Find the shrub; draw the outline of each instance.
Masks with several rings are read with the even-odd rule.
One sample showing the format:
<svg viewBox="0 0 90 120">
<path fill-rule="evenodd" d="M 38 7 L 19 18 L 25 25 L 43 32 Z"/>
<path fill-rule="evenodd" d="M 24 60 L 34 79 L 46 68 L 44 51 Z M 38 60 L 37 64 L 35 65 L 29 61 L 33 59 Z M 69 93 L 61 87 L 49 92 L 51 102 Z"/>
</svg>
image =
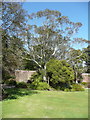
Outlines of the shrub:
<svg viewBox="0 0 90 120">
<path fill-rule="evenodd" d="M 75 90 L 76 89 L 71 89 L 71 92 L 74 92 Z"/>
<path fill-rule="evenodd" d="M 17 85 L 18 88 L 27 88 L 27 83 L 23 82 L 19 82 Z"/>
<path fill-rule="evenodd" d="M 32 83 L 28 86 L 32 89 L 43 90 L 48 89 L 48 84 L 45 82 L 43 82 L 42 74 L 40 72 L 42 71 L 38 72 L 32 75 L 31 79 Z"/>
<path fill-rule="evenodd" d="M 46 68 L 47 72 L 47 76 L 49 77 L 50 81 L 50 83 L 56 86 L 57 85 L 59 85 L 59 83 L 68 84 L 70 85 L 72 82 L 73 80 L 74 82 L 74 72 L 72 68 L 70 66 L 65 60 L 60 60 L 62 61 L 55 59 L 51 59 L 47 64 L 47 70 Z"/>
<path fill-rule="evenodd" d="M 37 72 L 33 74 L 30 79 L 32 82 L 35 81 L 42 81 L 42 76 L 40 72 Z"/>
<path fill-rule="evenodd" d="M 9 86 L 17 86 L 17 82 L 14 80 L 6 80 L 4 83 Z"/>
<path fill-rule="evenodd" d="M 37 90 L 49 90 L 50 89 L 49 85 L 45 82 L 39 82 L 38 87 L 37 85 Z"/>
<path fill-rule="evenodd" d="M 54 86 L 52 87 L 56 89 L 54 90 L 58 90 L 57 91 L 62 89 L 59 87 L 61 86 Z"/>
<path fill-rule="evenodd" d="M 70 91 L 84 91 L 85 89 L 81 86 L 83 85 L 77 84 L 73 84 L 72 86 L 72 90 Z"/>
<path fill-rule="evenodd" d="M 9 95 L 7 91 L 3 89 L 2 90 L 2 95 L 0 100 L 2 100 L 8 97 Z"/>
<path fill-rule="evenodd" d="M 88 83 L 84 82 L 80 83 L 85 87 L 88 87 Z"/>
<path fill-rule="evenodd" d="M 45 82 L 40 82 L 36 81 L 34 82 L 29 86 L 33 89 L 40 90 L 49 90 L 50 88 L 50 86 Z"/>
<path fill-rule="evenodd" d="M 67 88 L 63 90 L 66 92 L 70 92 L 71 90 Z"/>
</svg>

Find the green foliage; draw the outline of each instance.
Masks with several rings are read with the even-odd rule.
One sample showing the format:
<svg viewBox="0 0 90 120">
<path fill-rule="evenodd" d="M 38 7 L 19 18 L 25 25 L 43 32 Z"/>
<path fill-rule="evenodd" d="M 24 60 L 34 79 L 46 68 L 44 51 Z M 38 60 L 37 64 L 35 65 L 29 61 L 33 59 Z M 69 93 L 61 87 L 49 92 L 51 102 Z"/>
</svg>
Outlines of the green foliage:
<svg viewBox="0 0 90 120">
<path fill-rule="evenodd" d="M 88 87 L 88 83 L 87 82 L 82 82 L 81 84 L 85 86 L 83 87 Z"/>
<path fill-rule="evenodd" d="M 31 89 L 40 90 L 47 90 L 51 89 L 49 85 L 45 82 L 41 82 L 38 80 L 37 80 L 33 82 L 30 86 Z"/>
<path fill-rule="evenodd" d="M 36 93 L 34 94 L 38 93 L 35 91 L 31 91 L 30 89 L 16 88 L 8 88 L 4 90 L 2 96 L 3 94 L 2 98 L 3 96 L 3 99 L 18 99 L 16 98 L 20 97 L 33 94 Z"/>
<path fill-rule="evenodd" d="M 6 80 L 4 83 L 9 86 L 17 86 L 17 82 L 14 80 Z"/>
<path fill-rule="evenodd" d="M 30 84 L 30 88 L 32 89 L 36 89 L 43 90 L 48 89 L 50 88 L 51 85 L 51 87 L 56 89 L 57 90 L 64 90 L 66 88 L 71 89 L 70 85 L 73 81 L 74 77 L 74 74 L 72 69 L 68 63 L 64 60 L 58 61 L 60 60 L 52 59 L 47 63 L 46 70 L 46 75 L 47 79 L 49 79 L 50 86 L 46 83 L 44 82 L 43 81 L 43 71 L 40 71 L 36 73 L 33 75 L 32 75 L 31 79 L 32 83 Z"/>
<path fill-rule="evenodd" d="M 71 89 L 71 92 L 75 92 L 76 90 L 75 89 Z"/>
<path fill-rule="evenodd" d="M 84 48 L 84 53 L 86 53 L 86 58 L 85 56 L 86 60 L 85 58 L 86 63 L 86 67 L 87 65 L 85 73 L 86 71 L 86 73 L 90 73 L 90 46 L 89 43 L 87 48 Z"/>
<path fill-rule="evenodd" d="M 45 82 L 39 82 L 37 88 L 35 89 L 40 90 L 49 90 L 50 88 L 50 86 Z"/>
<path fill-rule="evenodd" d="M 11 2 L 2 2 L 2 26 L 1 24 L 2 28 L 2 52 L 3 50 L 2 55 L 2 65 L 3 63 L 2 70 L 2 79 L 6 80 L 11 77 L 10 76 L 14 75 L 15 69 L 17 69 L 21 68 L 22 64 L 22 60 L 21 58 L 23 57 L 21 57 L 24 51 L 24 46 L 23 48 L 24 42 L 25 32 L 25 28 L 26 14 L 22 7 L 23 6 L 19 3 Z"/>
<path fill-rule="evenodd" d="M 51 83 L 56 84 L 57 87 L 59 85 L 60 87 L 60 83 L 64 85 L 61 86 L 64 86 L 66 84 L 67 85 L 71 83 L 74 79 L 74 73 L 72 69 L 68 63 L 64 60 L 59 61 L 61 60 L 51 59 L 47 64 L 47 75 L 49 78 Z"/>
<path fill-rule="evenodd" d="M 77 84 L 73 84 L 72 86 L 72 90 L 70 91 L 84 91 L 85 89 L 81 86 L 83 85 Z"/>
<path fill-rule="evenodd" d="M 32 80 L 30 81 L 42 81 L 42 74 L 39 72 L 37 72 L 33 74 L 30 79 Z"/>
<path fill-rule="evenodd" d="M 65 88 L 64 91 L 66 92 L 70 92 L 71 90 L 67 88 Z"/>
<path fill-rule="evenodd" d="M 17 85 L 17 88 L 27 88 L 28 87 L 27 83 L 23 82 L 19 82 Z"/>
<path fill-rule="evenodd" d="M 86 71 L 84 70 L 87 69 L 83 66 L 83 62 L 85 62 L 87 58 L 86 53 L 82 50 L 77 50 L 72 48 L 68 54 L 69 54 L 68 57 L 69 62 L 74 71 L 74 75 L 75 83 L 77 79 L 80 83 L 82 80 L 82 73 Z"/>
<path fill-rule="evenodd" d="M 27 60 L 24 60 L 24 62 L 23 66 L 25 70 L 37 70 L 39 68 L 37 64 L 35 62 Z M 27 57 L 27 56 L 26 55 L 26 57 Z M 30 57 L 30 56 L 29 55 L 29 57 Z"/>
<path fill-rule="evenodd" d="M 36 72 L 33 76 L 32 74 L 31 81 L 34 81 L 30 84 L 30 88 L 33 89 L 42 90 L 46 90 L 50 89 L 50 86 L 45 82 L 43 82 L 42 73 L 41 71 L 37 73 Z"/>
<path fill-rule="evenodd" d="M 8 93 L 6 90 L 2 89 L 2 96 L 0 100 L 2 100 L 8 97 L 9 94 Z"/>
</svg>

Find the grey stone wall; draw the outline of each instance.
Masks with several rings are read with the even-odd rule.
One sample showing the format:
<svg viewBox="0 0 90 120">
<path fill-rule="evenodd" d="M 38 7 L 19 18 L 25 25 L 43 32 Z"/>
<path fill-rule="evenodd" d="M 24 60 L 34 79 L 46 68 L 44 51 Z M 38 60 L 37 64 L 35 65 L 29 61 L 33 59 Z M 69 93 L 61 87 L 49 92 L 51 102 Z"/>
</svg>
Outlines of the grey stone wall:
<svg viewBox="0 0 90 120">
<path fill-rule="evenodd" d="M 15 71 L 16 81 L 19 82 L 28 82 L 26 81 L 30 80 L 31 76 L 32 75 L 37 71 L 31 71 L 21 70 L 17 70 Z"/>
</svg>

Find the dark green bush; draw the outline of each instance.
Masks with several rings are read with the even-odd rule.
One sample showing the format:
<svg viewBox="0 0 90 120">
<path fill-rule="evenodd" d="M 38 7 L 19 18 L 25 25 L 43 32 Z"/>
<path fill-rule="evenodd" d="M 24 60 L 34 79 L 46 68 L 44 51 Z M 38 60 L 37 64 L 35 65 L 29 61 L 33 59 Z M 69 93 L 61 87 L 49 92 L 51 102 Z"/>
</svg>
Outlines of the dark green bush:
<svg viewBox="0 0 90 120">
<path fill-rule="evenodd" d="M 1 101 L 2 100 L 8 97 L 9 95 L 7 91 L 3 89 L 2 90 L 2 94 L 1 99 L 2 97 Z"/>
<path fill-rule="evenodd" d="M 49 89 L 49 85 L 45 82 L 43 82 L 43 78 L 41 72 L 41 71 L 38 72 L 32 75 L 31 79 L 32 83 L 30 84 L 29 88 L 34 89 L 40 90 L 44 90 Z"/>
<path fill-rule="evenodd" d="M 72 90 L 70 91 L 84 91 L 85 89 L 81 86 L 83 85 L 77 84 L 73 84 L 72 86 Z"/>
<path fill-rule="evenodd" d="M 17 84 L 18 83 L 14 80 L 6 80 L 4 83 L 9 86 L 16 86 Z"/>
<path fill-rule="evenodd" d="M 27 88 L 28 87 L 27 83 L 23 82 L 19 82 L 17 85 L 17 88 Z"/>
<path fill-rule="evenodd" d="M 42 71 L 40 71 L 38 72 L 33 75 L 32 74 L 31 81 L 33 81 L 30 85 L 31 90 L 32 89 L 41 90 L 46 90 L 50 89 L 50 86 L 45 82 L 43 82 L 43 76 L 42 78 L 43 74 L 42 76 Z"/>
<path fill-rule="evenodd" d="M 42 79 L 43 81 L 42 76 L 40 72 L 37 72 L 33 74 L 30 79 L 32 82 L 37 81 L 42 81 Z"/>
<path fill-rule="evenodd" d="M 51 59 L 47 64 L 47 70 L 46 68 L 47 72 L 47 76 L 49 77 L 50 81 L 50 83 L 57 86 L 57 85 L 62 86 L 58 84 L 60 83 L 67 84 L 71 84 L 74 80 L 74 72 L 72 68 L 70 66 L 65 60 L 60 60 L 62 61 L 55 59 Z"/>
<path fill-rule="evenodd" d="M 17 99 L 17 96 L 11 95 L 10 96 L 9 94 L 8 99 Z"/>
</svg>

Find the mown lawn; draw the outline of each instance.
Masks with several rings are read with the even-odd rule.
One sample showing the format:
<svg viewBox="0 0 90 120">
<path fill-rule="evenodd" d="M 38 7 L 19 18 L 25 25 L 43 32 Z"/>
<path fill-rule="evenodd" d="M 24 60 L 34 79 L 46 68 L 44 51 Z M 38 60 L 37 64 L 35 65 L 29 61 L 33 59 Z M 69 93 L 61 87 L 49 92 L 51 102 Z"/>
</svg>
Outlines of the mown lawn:
<svg viewBox="0 0 90 120">
<path fill-rule="evenodd" d="M 2 102 L 2 117 L 5 118 L 88 118 L 88 90 L 81 92 L 70 92 L 54 91 L 27 91 L 29 92 L 20 96 L 19 94 L 17 99 L 7 99 Z M 24 90 L 19 91 L 22 93 L 23 93 L 27 92 Z M 30 92 L 30 94 L 28 94 L 28 93 Z"/>
</svg>

